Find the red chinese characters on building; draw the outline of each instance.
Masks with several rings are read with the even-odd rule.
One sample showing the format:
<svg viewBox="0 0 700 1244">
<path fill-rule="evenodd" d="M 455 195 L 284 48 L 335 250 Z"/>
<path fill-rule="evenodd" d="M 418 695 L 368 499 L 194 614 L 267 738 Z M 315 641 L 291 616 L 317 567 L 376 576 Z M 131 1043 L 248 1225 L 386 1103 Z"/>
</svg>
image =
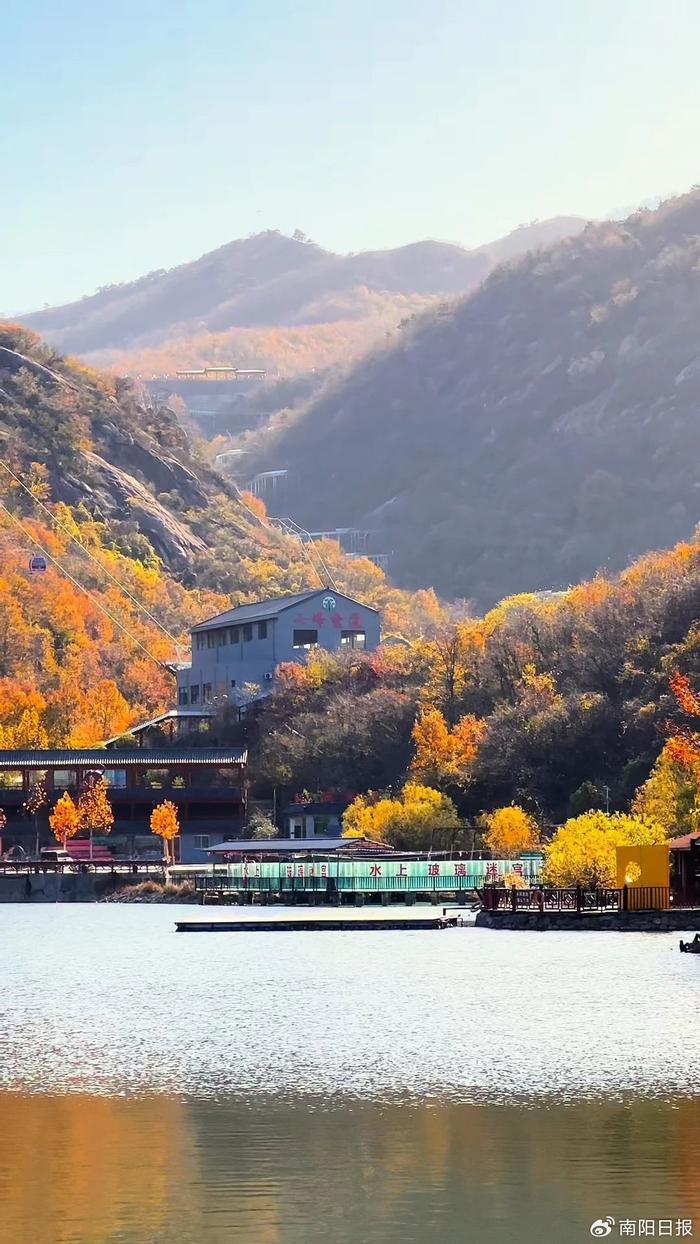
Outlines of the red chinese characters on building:
<svg viewBox="0 0 700 1244">
<path fill-rule="evenodd" d="M 486 876 L 492 878 L 498 878 L 498 865 L 494 862 L 487 862 L 486 869 Z"/>
<path fill-rule="evenodd" d="M 377 864 L 373 864 L 370 868 L 370 876 L 379 877 L 381 876 L 381 865 Z"/>
<path fill-rule="evenodd" d="M 331 620 L 332 624 L 335 629 L 341 629 L 343 622 L 343 615 L 337 611 L 334 611 L 331 615 Z"/>
<path fill-rule="evenodd" d="M 466 876 L 466 864 L 463 862 L 456 862 L 454 868 L 455 876 Z"/>
<path fill-rule="evenodd" d="M 432 877 L 438 877 L 440 874 L 440 869 L 439 864 L 428 864 L 428 875 Z"/>
<path fill-rule="evenodd" d="M 361 619 L 359 613 L 355 611 L 350 615 L 348 623 L 349 628 L 356 630 L 362 629 L 362 624 Z"/>
</svg>

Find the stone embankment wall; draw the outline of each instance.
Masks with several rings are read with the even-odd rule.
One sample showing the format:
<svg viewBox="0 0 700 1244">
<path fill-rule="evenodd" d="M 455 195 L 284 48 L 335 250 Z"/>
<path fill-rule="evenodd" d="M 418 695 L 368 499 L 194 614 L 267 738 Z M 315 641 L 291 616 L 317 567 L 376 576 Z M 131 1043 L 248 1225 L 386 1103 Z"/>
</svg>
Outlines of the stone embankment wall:
<svg viewBox="0 0 700 1244">
<path fill-rule="evenodd" d="M 0 903 L 53 902 L 97 902 L 114 884 L 114 879 L 108 874 L 46 872 L 38 874 L 0 875 Z"/>
<path fill-rule="evenodd" d="M 478 912 L 475 922 L 477 927 L 495 929 L 542 931 L 632 931 L 639 932 L 700 931 L 700 910 L 678 909 L 665 911 L 631 912 L 550 912 L 540 913 L 536 911 L 505 912 Z"/>
</svg>

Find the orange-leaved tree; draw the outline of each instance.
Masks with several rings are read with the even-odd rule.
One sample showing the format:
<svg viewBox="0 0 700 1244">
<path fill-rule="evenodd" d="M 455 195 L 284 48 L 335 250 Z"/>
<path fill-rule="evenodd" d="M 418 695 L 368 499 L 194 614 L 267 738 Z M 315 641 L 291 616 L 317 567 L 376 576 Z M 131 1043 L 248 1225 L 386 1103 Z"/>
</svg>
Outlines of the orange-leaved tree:
<svg viewBox="0 0 700 1244">
<path fill-rule="evenodd" d="M 664 749 L 669 759 L 694 773 L 696 777 L 700 775 L 700 735 L 686 727 L 682 728 L 670 738 Z M 672 674 L 670 681 L 671 688 L 680 706 L 687 715 L 693 717 L 700 717 L 700 697 L 694 692 L 687 677 L 678 671 Z"/>
<path fill-rule="evenodd" d="M 69 792 L 65 791 L 56 804 L 54 809 L 49 818 L 49 823 L 55 838 L 65 848 L 67 841 L 75 836 L 81 827 L 81 815 Z"/>
<path fill-rule="evenodd" d="M 470 714 L 461 717 L 451 729 L 440 709 L 428 708 L 423 711 L 415 722 L 412 734 L 415 752 L 411 767 L 412 774 L 422 782 L 440 788 L 454 784 L 462 788 L 470 783 L 472 769 L 485 728 L 482 721 Z"/>
<path fill-rule="evenodd" d="M 107 834 L 111 831 L 114 821 L 114 817 L 107 794 L 107 785 L 103 777 L 95 775 L 90 779 L 79 796 L 78 809 L 81 821 L 81 827 L 88 830 L 90 841 L 90 858 L 93 858 L 93 833 Z"/>
<path fill-rule="evenodd" d="M 513 805 L 500 808 L 486 815 L 484 819 L 487 827 L 484 839 L 486 845 L 495 858 L 513 858 L 523 851 L 537 849 L 540 841 L 539 829 L 534 819 L 519 806 Z"/>
<path fill-rule="evenodd" d="M 151 813 L 150 824 L 152 833 L 163 838 L 164 852 L 167 860 L 171 853 L 171 844 L 179 832 L 178 812 L 174 802 L 166 800 L 155 807 Z"/>
</svg>

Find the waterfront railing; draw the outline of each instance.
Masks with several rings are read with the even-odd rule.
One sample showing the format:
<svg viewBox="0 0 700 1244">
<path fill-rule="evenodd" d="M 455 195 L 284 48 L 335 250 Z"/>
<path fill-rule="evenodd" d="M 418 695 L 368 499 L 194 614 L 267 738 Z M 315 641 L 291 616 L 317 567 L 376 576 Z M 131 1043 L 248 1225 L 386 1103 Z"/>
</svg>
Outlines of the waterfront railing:
<svg viewBox="0 0 700 1244">
<path fill-rule="evenodd" d="M 595 888 L 575 887 L 565 888 L 537 887 L 526 889 L 487 886 L 477 892 L 484 909 L 490 912 L 504 911 L 515 912 L 525 911 L 534 912 L 636 911 L 666 909 L 670 906 L 691 905 L 698 906 L 697 902 L 693 904 L 680 903 L 668 887 L 625 886 L 621 888 Z"/>
<path fill-rule="evenodd" d="M 74 859 L 70 861 L 38 861 L 25 858 L 21 859 L 0 860 L 0 876 L 37 875 L 52 873 L 66 874 L 77 873 L 104 873 L 140 875 L 144 877 L 163 876 L 166 865 L 161 861 L 148 861 L 141 859 L 122 859 L 106 860 Z"/>
</svg>

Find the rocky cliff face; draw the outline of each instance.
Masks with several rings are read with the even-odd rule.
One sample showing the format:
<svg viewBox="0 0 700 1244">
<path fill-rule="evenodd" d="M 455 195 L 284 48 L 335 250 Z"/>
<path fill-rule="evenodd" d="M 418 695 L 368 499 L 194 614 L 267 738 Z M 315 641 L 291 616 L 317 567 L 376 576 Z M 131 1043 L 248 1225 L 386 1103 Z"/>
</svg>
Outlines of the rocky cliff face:
<svg viewBox="0 0 700 1244">
<path fill-rule="evenodd" d="M 136 478 L 92 452 L 84 452 L 83 462 L 87 469 L 82 479 L 67 475 L 57 488 L 58 498 L 72 505 L 83 503 L 106 519 L 135 523 L 165 564 L 178 571 L 184 570 L 194 557 L 207 555 L 207 545 L 198 535 L 155 498 L 145 485 Z M 168 465 L 154 454 L 149 462 L 144 462 L 144 466 L 155 467 L 155 473 L 160 473 L 160 467 Z M 203 495 L 203 505 L 208 503 Z"/>
<path fill-rule="evenodd" d="M 73 506 L 83 505 L 97 518 L 132 530 L 146 539 L 167 567 L 186 577 L 195 566 L 212 560 L 225 542 L 242 556 L 252 553 L 261 520 L 246 508 L 235 485 L 224 478 L 196 454 L 173 413 L 166 408 L 155 410 L 141 407 L 131 386 L 69 363 L 20 328 L 0 325 L 0 427 L 6 459 L 25 480 L 32 461 L 46 470 L 53 498 Z"/>
</svg>

